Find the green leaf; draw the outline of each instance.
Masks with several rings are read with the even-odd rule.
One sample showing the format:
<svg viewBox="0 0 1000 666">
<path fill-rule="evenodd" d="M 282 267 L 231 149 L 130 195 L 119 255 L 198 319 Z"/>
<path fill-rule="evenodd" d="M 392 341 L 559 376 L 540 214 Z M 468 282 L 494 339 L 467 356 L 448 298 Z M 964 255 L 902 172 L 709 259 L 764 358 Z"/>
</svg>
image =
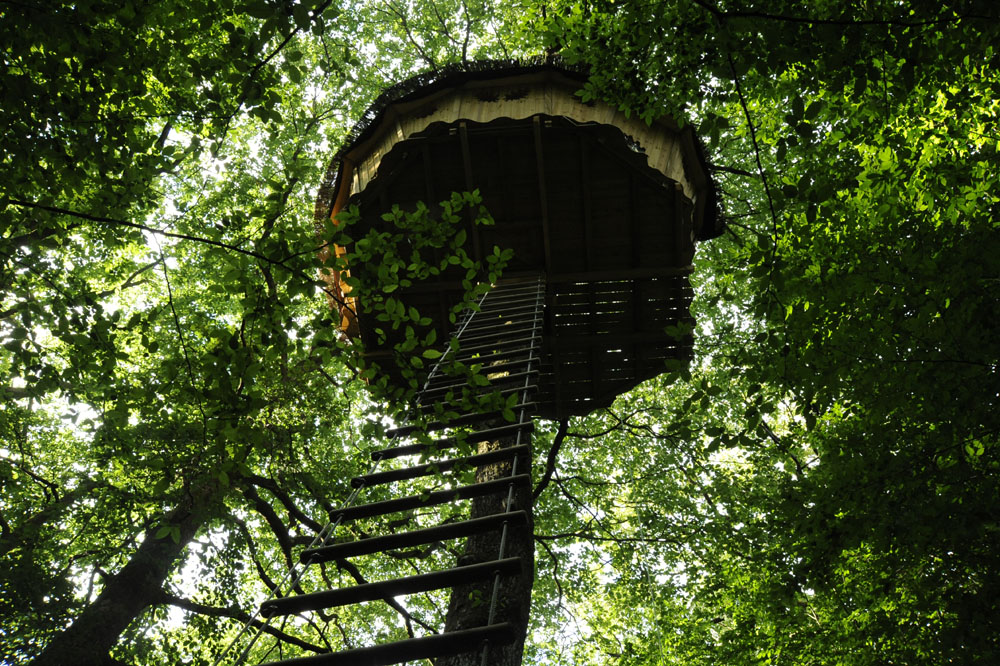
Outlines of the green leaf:
<svg viewBox="0 0 1000 666">
<path fill-rule="evenodd" d="M 293 18 L 297 27 L 304 30 L 309 28 L 311 20 L 310 12 L 307 6 L 300 3 L 292 5 Z"/>
</svg>

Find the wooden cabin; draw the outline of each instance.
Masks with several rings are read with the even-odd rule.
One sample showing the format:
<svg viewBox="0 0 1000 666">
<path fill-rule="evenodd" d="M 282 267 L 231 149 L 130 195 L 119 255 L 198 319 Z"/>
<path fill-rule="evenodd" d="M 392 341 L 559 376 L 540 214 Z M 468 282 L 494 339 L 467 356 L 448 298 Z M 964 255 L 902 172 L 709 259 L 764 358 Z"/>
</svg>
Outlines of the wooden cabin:
<svg viewBox="0 0 1000 666">
<path fill-rule="evenodd" d="M 274 662 L 273 666 L 309 663 L 331 666 L 386 665 L 432 658 L 437 665 L 520 664 L 527 630 L 535 568 L 532 513 L 531 440 L 535 418 L 562 419 L 608 405 L 616 395 L 664 371 L 668 360 L 686 362 L 691 352 L 691 334 L 676 334 L 690 319 L 691 289 L 688 282 L 695 242 L 719 235 L 712 189 L 693 134 L 664 118 L 648 125 L 601 103 L 586 103 L 577 95 L 583 76 L 548 64 L 475 63 L 459 69 L 419 76 L 394 87 L 378 100 L 332 164 L 318 206 L 322 219 L 356 203 L 361 215 L 352 238 L 396 224 L 382 217 L 394 206 L 414 210 L 421 201 L 432 209 L 455 192 L 478 190 L 496 224 L 477 227 L 471 216 L 463 220 L 467 251 L 481 259 L 497 247 L 514 251 L 509 267 L 463 322 L 454 359 L 488 365 L 489 387 L 474 387 L 478 397 L 501 398 L 469 407 L 454 392 L 466 380 L 431 371 L 410 406 L 410 421 L 389 431 L 390 446 L 370 452 L 373 462 L 420 459 L 352 478 L 354 488 L 392 487 L 366 504 L 353 505 L 356 493 L 331 518 L 332 524 L 409 513 L 408 530 L 354 539 L 334 539 L 332 530 L 299 557 L 304 564 L 317 564 L 450 540 L 464 540 L 454 567 L 345 587 L 270 599 L 259 610 L 266 619 L 300 613 L 451 588 L 444 630 L 363 647 L 343 646 L 341 651 Z M 406 308 L 415 307 L 445 341 L 452 335 L 450 312 L 464 292 L 465 271 L 448 269 L 431 279 L 391 292 Z M 345 331 L 363 342 L 365 350 L 396 383 L 404 379 L 395 363 L 412 361 L 391 353 L 375 333 L 381 325 L 371 308 L 342 292 L 338 296 Z M 389 284 L 359 260 L 347 266 L 352 278 L 371 289 Z M 412 524 L 414 509 L 431 516 L 438 505 L 449 505 L 448 519 L 426 526 Z M 454 471 L 475 468 L 473 482 Z"/>
<path fill-rule="evenodd" d="M 478 259 L 498 246 L 515 252 L 503 278 L 542 276 L 546 285 L 543 359 L 538 416 L 560 419 L 609 405 L 616 395 L 664 371 L 666 360 L 689 358 L 692 338 L 667 328 L 690 323 L 691 289 L 688 282 L 695 242 L 721 234 L 712 187 L 694 133 L 663 117 L 649 124 L 601 102 L 584 102 L 579 95 L 585 76 L 550 64 L 524 65 L 478 63 L 473 66 L 416 77 L 389 90 L 370 108 L 349 144 L 335 157 L 330 173 L 337 173 L 328 195 L 330 215 L 353 203 L 360 207 L 362 231 L 386 225 L 381 216 L 394 205 L 410 210 L 420 200 L 432 208 L 453 193 L 478 189 L 496 224 L 489 226 L 468 225 L 468 252 Z M 453 272 L 397 295 L 432 320 L 441 340 L 449 339 L 448 310 L 462 292 L 463 273 Z M 345 324 L 390 375 L 397 375 L 386 351 L 380 349 L 364 304 L 348 301 L 354 312 L 346 312 Z M 364 267 L 350 267 L 352 274 L 366 280 Z"/>
</svg>

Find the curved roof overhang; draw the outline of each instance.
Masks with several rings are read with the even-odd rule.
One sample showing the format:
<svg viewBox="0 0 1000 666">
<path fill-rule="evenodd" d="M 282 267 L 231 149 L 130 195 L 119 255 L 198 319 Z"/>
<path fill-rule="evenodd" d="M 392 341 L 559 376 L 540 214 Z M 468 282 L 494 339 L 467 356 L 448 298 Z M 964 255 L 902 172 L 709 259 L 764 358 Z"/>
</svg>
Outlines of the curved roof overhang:
<svg viewBox="0 0 1000 666">
<path fill-rule="evenodd" d="M 325 187 L 321 188 L 320 203 L 326 205 L 326 215 L 335 214 L 351 196 L 361 191 L 376 174 L 381 159 L 397 144 L 439 122 L 467 121 L 485 123 L 502 118 L 525 119 L 536 115 L 561 116 L 582 124 L 596 123 L 616 127 L 627 135 L 634 150 L 645 155 L 650 166 L 678 184 L 694 206 L 692 225 L 696 240 L 708 240 L 722 233 L 716 210 L 716 195 L 697 139 L 690 126 L 680 128 L 672 118 L 662 117 L 648 123 L 602 102 L 584 101 L 577 93 L 588 78 L 583 73 L 545 62 L 529 63 L 514 61 L 477 61 L 414 76 L 388 89 L 370 106 L 352 132 L 345 147 L 338 152 L 329 165 Z"/>
</svg>

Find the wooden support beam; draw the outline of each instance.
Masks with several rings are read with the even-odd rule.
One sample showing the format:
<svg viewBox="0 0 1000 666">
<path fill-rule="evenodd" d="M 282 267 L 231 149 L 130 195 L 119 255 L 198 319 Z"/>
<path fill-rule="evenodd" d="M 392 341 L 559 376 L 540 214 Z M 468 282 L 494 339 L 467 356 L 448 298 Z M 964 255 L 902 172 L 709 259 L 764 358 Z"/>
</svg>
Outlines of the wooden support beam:
<svg viewBox="0 0 1000 666">
<path fill-rule="evenodd" d="M 590 185 L 591 172 L 590 167 L 590 142 L 586 140 L 584 134 L 579 134 L 578 139 L 580 151 L 580 162 L 581 174 L 580 191 L 582 195 L 585 254 L 584 259 L 584 270 L 588 273 L 593 265 L 593 254 L 594 250 L 591 190 Z"/>
<path fill-rule="evenodd" d="M 533 422 L 515 423 L 499 427 L 481 430 L 460 436 L 456 436 L 439 439 L 427 444 L 415 444 L 388 448 L 376 451 L 371 454 L 373 460 L 398 458 L 403 456 L 419 454 L 453 448 L 463 443 L 470 444 L 488 441 L 494 441 L 501 438 L 515 436 L 520 432 L 530 433 L 534 428 Z"/>
<path fill-rule="evenodd" d="M 451 470 L 456 466 L 467 465 L 471 467 L 503 461 L 528 453 L 530 447 L 526 445 L 503 448 L 480 454 L 422 464 L 400 469 L 385 471 L 351 478 L 351 487 L 368 487 L 392 482 L 417 478 Z"/>
<path fill-rule="evenodd" d="M 505 523 L 514 526 L 523 526 L 527 524 L 528 514 L 524 511 L 515 511 L 504 513 L 395 534 L 373 537 L 355 541 L 340 543 L 304 550 L 300 555 L 300 561 L 305 564 L 313 564 L 347 558 L 428 544 L 451 539 L 456 539 L 501 529 Z"/>
<path fill-rule="evenodd" d="M 622 349 L 628 346 L 637 344 L 644 345 L 661 346 L 669 348 L 690 346 L 692 339 L 690 335 L 679 339 L 661 332 L 646 332 L 612 333 L 572 334 L 559 334 L 552 336 L 552 343 L 568 350 L 587 348 L 598 346 L 604 349 Z"/>
<path fill-rule="evenodd" d="M 544 261 L 545 273 L 551 272 L 551 249 L 550 226 L 548 214 L 548 194 L 546 184 L 544 156 L 541 132 L 542 118 L 536 114 L 533 118 L 533 128 L 537 170 L 543 238 Z"/>
<path fill-rule="evenodd" d="M 477 650 L 487 641 L 491 644 L 501 645 L 513 642 L 519 633 L 511 623 L 501 623 L 492 625 L 420 637 L 369 647 L 358 648 L 332 653 L 290 659 L 267 663 L 262 666 L 385 666 L 406 662 L 454 655 Z"/>
<path fill-rule="evenodd" d="M 433 387 L 425 390 L 420 393 L 424 404 L 429 404 L 428 398 L 451 391 L 460 393 L 463 388 L 469 388 L 473 395 L 483 395 L 495 389 L 498 385 L 503 384 L 505 385 L 516 380 L 525 380 L 530 377 L 537 376 L 540 371 L 536 368 L 527 371 L 509 374 L 492 380 L 490 385 L 472 387 L 463 379 L 451 383 L 439 384 L 435 383 Z M 521 388 L 525 388 L 522 384 Z"/>
<path fill-rule="evenodd" d="M 502 409 L 485 412 L 471 412 L 443 421 L 437 421 L 424 425 L 408 425 L 388 431 L 389 436 L 401 437 L 420 431 L 432 431 L 472 424 L 480 420 L 487 420 L 502 417 Z M 516 411 L 520 409 L 532 409 L 536 406 L 534 402 L 529 401 L 515 405 L 512 409 Z M 518 350 L 522 353 L 527 350 Z M 480 359 L 471 359 L 475 362 Z"/>
<path fill-rule="evenodd" d="M 260 613 L 265 618 L 379 600 L 389 600 L 396 596 L 406 595 L 465 584 L 488 578 L 496 574 L 513 575 L 521 573 L 521 558 L 514 557 L 485 562 L 380 582 L 362 584 L 350 587 L 292 596 L 269 600 L 261 604 Z"/>
<path fill-rule="evenodd" d="M 344 521 L 371 517 L 447 503 L 459 499 L 469 499 L 507 491 L 512 482 L 515 486 L 530 486 L 530 475 L 524 474 L 456 488 L 372 503 L 339 510 L 331 513 L 331 519 L 335 521 L 342 516 Z"/>
</svg>

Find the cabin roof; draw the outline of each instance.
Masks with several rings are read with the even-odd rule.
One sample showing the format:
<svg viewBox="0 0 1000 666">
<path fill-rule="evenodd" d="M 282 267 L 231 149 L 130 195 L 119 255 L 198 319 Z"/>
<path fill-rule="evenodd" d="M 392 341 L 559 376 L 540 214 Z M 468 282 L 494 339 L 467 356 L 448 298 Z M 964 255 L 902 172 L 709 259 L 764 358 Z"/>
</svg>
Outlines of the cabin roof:
<svg viewBox="0 0 1000 666">
<path fill-rule="evenodd" d="M 551 58 L 480 60 L 449 64 L 441 68 L 420 73 L 391 86 L 381 93 L 358 120 L 329 164 L 318 194 L 316 215 L 319 220 L 329 218 L 340 195 L 344 200 L 356 191 L 356 186 L 349 188 L 343 181 L 345 174 L 345 162 L 359 163 L 394 121 L 420 107 L 426 108 L 430 101 L 462 88 L 487 86 L 502 80 L 529 82 L 546 77 L 573 92 L 582 88 L 589 76 L 585 70 Z M 685 156 L 685 169 L 699 192 L 686 192 L 696 205 L 694 228 L 697 240 L 708 240 L 722 234 L 724 228 L 719 211 L 718 196 L 706 165 L 703 147 L 690 126 L 680 129 L 671 117 L 662 117 L 652 122 L 649 127 L 678 134 Z M 640 134 L 643 121 L 616 111 L 614 120 L 605 116 L 605 123 L 620 127 L 625 124 L 636 129 L 635 134 Z M 583 106 L 611 108 L 599 102 L 589 102 Z M 666 173 L 668 177 L 680 180 L 676 174 Z M 644 151 L 640 142 L 632 146 Z M 353 169 L 349 169 L 350 177 L 355 176 Z M 383 147 L 382 153 L 386 152 L 390 145 Z"/>
</svg>

